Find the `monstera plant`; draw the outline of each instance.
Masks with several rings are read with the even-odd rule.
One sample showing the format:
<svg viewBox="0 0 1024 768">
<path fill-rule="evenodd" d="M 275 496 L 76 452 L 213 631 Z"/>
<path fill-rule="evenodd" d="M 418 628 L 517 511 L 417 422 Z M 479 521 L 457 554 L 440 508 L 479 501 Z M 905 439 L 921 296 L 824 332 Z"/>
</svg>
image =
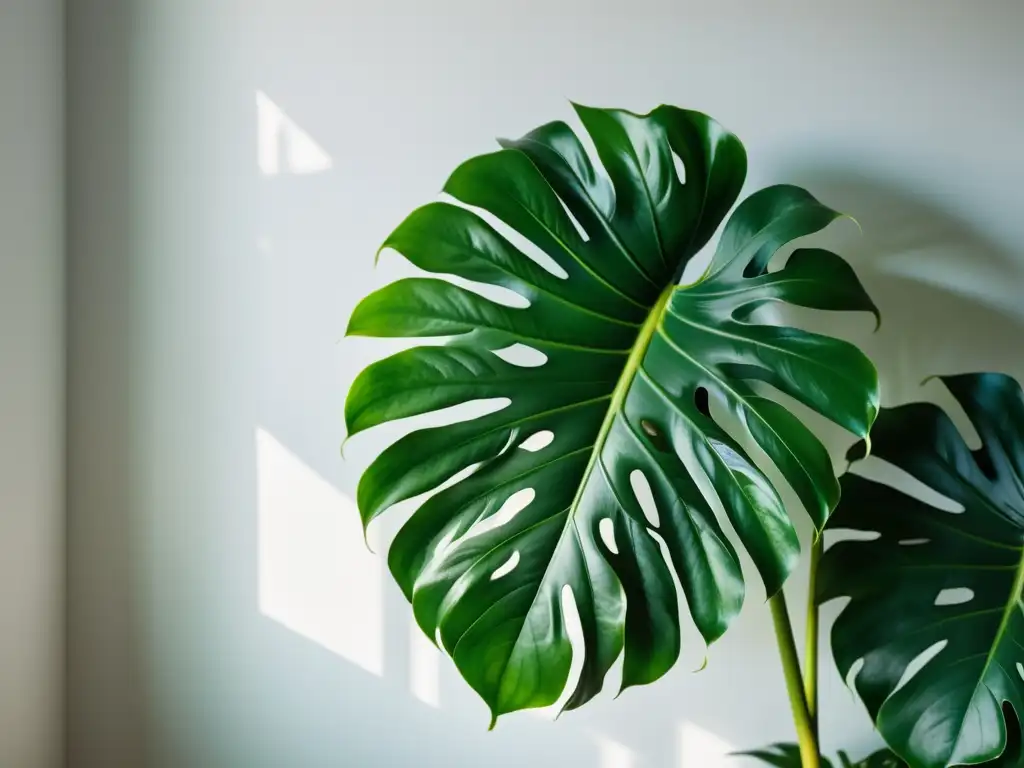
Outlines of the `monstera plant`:
<svg viewBox="0 0 1024 768">
<path fill-rule="evenodd" d="M 850 267 L 834 252 L 800 246 L 779 266 L 773 258 L 788 242 L 819 232 L 840 215 L 801 188 L 777 185 L 754 192 L 734 207 L 746 175 L 746 154 L 738 139 L 706 115 L 663 105 L 646 115 L 575 106 L 596 157 L 565 122 L 550 123 L 458 167 L 443 187 L 449 199 L 425 204 L 402 222 L 383 244 L 433 276 L 401 279 L 364 298 L 351 315 L 349 335 L 434 339 L 371 364 L 355 380 L 344 407 L 349 436 L 385 423 L 480 400 L 492 403 L 476 417 L 411 432 L 391 444 L 367 468 L 358 484 L 358 507 L 365 526 L 403 500 L 425 497 L 389 545 L 388 564 L 423 631 L 447 653 L 496 718 L 505 713 L 562 702 L 565 710 L 579 707 L 598 693 L 612 664 L 622 656 L 622 688 L 654 682 L 672 667 L 680 653 L 680 585 L 690 619 L 709 645 L 722 636 L 741 608 L 746 590 L 738 553 L 722 528 L 728 525 L 755 566 L 770 602 L 799 743 L 755 754 L 812 768 L 830 764 L 819 756 L 816 725 L 817 607 L 811 600 L 803 676 L 782 588 L 799 558 L 800 545 L 789 509 L 754 455 L 766 458 L 795 493 L 816 531 L 810 553 L 816 574 L 823 529 L 841 496 L 829 452 L 786 402 L 796 401 L 865 441 L 878 412 L 878 379 L 871 362 L 849 342 L 770 322 L 764 310 L 775 302 L 816 309 L 878 313 Z M 864 552 L 877 575 L 862 584 L 846 579 L 844 547 L 824 559 L 821 595 L 854 594 L 840 626 L 860 624 L 836 646 L 840 665 L 868 656 L 857 684 L 889 742 L 907 759 L 931 735 L 913 729 L 923 701 L 895 689 L 907 654 L 920 643 L 904 640 L 882 612 L 905 605 L 869 592 L 888 578 L 877 553 Z M 945 755 L 994 755 L 1002 737 L 980 728 Z M 572 651 L 568 614 L 575 613 L 582 636 L 582 670 L 567 692 Z M 987 663 L 975 679 L 970 707 L 991 716 L 980 696 L 997 672 Z M 722 228 L 704 274 L 686 282 L 682 274 Z M 867 522 L 879 516 L 853 498 L 842 515 Z M 990 633 L 1007 653 L 1011 635 L 1002 627 Z M 925 690 L 948 697 L 953 688 L 940 682 Z M 857 765 L 884 766 L 880 753 Z M 924 612 L 913 590 L 903 600 Z M 965 657 L 981 644 L 962 640 Z"/>
<path fill-rule="evenodd" d="M 872 535 L 837 543 L 827 551 L 820 567 L 818 594 L 822 600 L 849 596 L 850 601 L 836 621 L 832 634 L 833 656 L 844 677 L 858 661 L 862 662 L 853 682 L 887 743 L 916 768 L 982 764 L 999 758 L 1001 765 L 1020 765 L 1019 718 L 1024 712 L 1024 401 L 1019 383 L 1002 374 L 972 374 L 942 378 L 982 440 L 979 448 L 972 451 L 950 418 L 934 404 L 916 403 L 883 410 L 873 431 L 873 453 L 934 491 L 930 497 L 913 496 L 886 483 L 857 474 L 843 476 L 843 502 L 829 525 Z"/>
</svg>

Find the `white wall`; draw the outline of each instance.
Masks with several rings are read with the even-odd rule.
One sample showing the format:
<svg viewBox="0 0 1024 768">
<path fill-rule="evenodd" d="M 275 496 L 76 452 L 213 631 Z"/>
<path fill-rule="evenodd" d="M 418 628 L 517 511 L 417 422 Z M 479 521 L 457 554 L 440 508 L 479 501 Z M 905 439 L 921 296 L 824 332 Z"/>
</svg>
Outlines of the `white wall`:
<svg viewBox="0 0 1024 768">
<path fill-rule="evenodd" d="M 64 483 L 63 198 L 63 73 L 61 3 L 57 0 L 4 0 L 0 5 L 0 390 L 0 765 L 21 768 L 48 768 L 60 765 L 63 742 Z"/>
<path fill-rule="evenodd" d="M 644 110 L 662 101 L 707 110 L 741 135 L 752 159 L 748 189 L 782 180 L 800 183 L 858 218 L 866 233 L 838 232 L 886 317 L 882 332 L 869 339 L 863 323 L 836 326 L 879 358 L 888 403 L 919 397 L 923 374 L 992 367 L 1024 376 L 1019 341 L 1024 312 L 1015 291 L 1024 276 L 1020 76 L 1024 7 L 1018 3 L 790 3 L 574 0 L 494 4 L 456 0 L 351 3 L 308 0 L 135 0 L 131 17 L 113 12 L 130 0 L 83 0 L 72 14 L 73 116 L 89 127 L 72 142 L 72 486 L 71 741 L 74 766 L 136 765 L 265 768 L 352 765 L 715 766 L 713 753 L 790 737 L 791 727 L 767 613 L 755 596 L 699 675 L 700 649 L 691 644 L 680 668 L 656 686 L 601 700 L 552 724 L 530 714 L 509 717 L 488 735 L 485 709 L 451 670 L 411 641 L 409 612 L 377 560 L 363 554 L 352 498 L 360 471 L 396 431 L 360 437 L 339 459 L 343 399 L 354 374 L 387 346 L 341 337 L 357 298 L 402 272 L 395 259 L 371 269 L 375 247 L 412 207 L 432 198 L 457 162 L 547 120 L 571 115 L 565 99 Z M 823 725 L 825 748 L 866 749 L 875 743 L 860 707 L 826 667 Z"/>
</svg>

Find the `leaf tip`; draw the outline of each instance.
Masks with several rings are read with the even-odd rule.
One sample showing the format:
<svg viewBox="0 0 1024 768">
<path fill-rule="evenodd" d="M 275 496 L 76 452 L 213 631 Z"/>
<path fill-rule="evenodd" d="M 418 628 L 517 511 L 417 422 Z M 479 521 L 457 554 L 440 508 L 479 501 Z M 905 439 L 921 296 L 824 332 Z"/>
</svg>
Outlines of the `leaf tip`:
<svg viewBox="0 0 1024 768">
<path fill-rule="evenodd" d="M 369 529 L 368 525 L 363 525 L 363 531 L 364 545 L 369 552 L 373 555 L 376 555 L 377 553 L 374 548 L 370 541 L 369 534 Z"/>
<path fill-rule="evenodd" d="M 860 235 L 862 236 L 864 235 L 864 231 L 862 226 L 857 218 L 849 214 L 844 213 L 840 213 L 839 216 L 846 219 L 850 220 L 857 228 Z"/>
<path fill-rule="evenodd" d="M 569 99 L 569 104 L 578 117 L 585 122 L 584 114 L 593 111 L 593 108 L 589 107 L 571 99 Z"/>
<path fill-rule="evenodd" d="M 360 335 L 357 322 L 356 311 L 354 311 L 350 317 L 344 333 L 343 338 L 347 338 Z"/>
<path fill-rule="evenodd" d="M 371 420 L 368 424 L 365 418 L 365 411 L 361 409 L 349 408 L 347 401 L 344 417 L 345 434 L 341 444 L 341 454 L 344 459 L 344 450 L 349 441 L 354 437 L 374 425 Z"/>
<path fill-rule="evenodd" d="M 360 519 L 363 535 L 364 545 L 371 554 L 377 554 L 370 540 L 369 531 L 370 525 L 380 512 L 380 509 L 372 510 L 368 510 L 364 500 L 359 492 L 360 488 L 357 492 L 357 498 L 356 505 Z M 365 474 L 360 481 L 360 487 L 365 478 Z"/>
</svg>

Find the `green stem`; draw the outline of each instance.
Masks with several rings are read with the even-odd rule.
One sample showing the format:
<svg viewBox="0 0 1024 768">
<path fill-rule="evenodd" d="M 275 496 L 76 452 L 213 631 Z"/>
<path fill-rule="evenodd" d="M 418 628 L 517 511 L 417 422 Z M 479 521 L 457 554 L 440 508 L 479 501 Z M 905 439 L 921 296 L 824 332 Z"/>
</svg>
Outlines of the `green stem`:
<svg viewBox="0 0 1024 768">
<path fill-rule="evenodd" d="M 823 538 L 819 533 L 812 544 L 808 585 L 808 597 L 806 619 L 806 638 L 804 668 L 804 694 L 815 738 L 818 739 L 818 663 L 819 641 L 819 613 L 816 598 L 816 586 L 818 566 L 823 551 Z"/>
<path fill-rule="evenodd" d="M 784 594 L 780 589 L 769 601 L 787 689 L 793 715 L 803 768 L 820 768 L 820 759 L 818 745 L 804 693 L 801 671 L 795 642 Z"/>
</svg>

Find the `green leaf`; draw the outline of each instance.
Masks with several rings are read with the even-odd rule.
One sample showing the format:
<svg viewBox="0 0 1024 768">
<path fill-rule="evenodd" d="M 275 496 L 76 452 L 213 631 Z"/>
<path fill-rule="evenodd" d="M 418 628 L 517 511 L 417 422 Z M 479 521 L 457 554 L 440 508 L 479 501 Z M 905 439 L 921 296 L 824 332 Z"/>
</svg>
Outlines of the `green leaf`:
<svg viewBox="0 0 1024 768">
<path fill-rule="evenodd" d="M 802 768 L 801 756 L 799 746 L 793 743 L 777 743 L 759 750 L 748 751 L 733 753 L 737 756 L 751 757 L 776 768 Z M 826 758 L 821 758 L 821 768 L 832 768 L 830 761 Z"/>
<path fill-rule="evenodd" d="M 614 659 L 624 653 L 622 688 L 657 680 L 677 661 L 680 641 L 677 577 L 691 617 L 708 643 L 720 637 L 741 608 L 745 590 L 739 560 L 713 509 L 719 502 L 771 594 L 778 590 L 798 560 L 798 539 L 778 493 L 740 444 L 753 440 L 769 455 L 821 527 L 838 499 L 838 485 L 826 449 L 798 419 L 753 382 L 765 382 L 863 437 L 877 410 L 877 379 L 870 362 L 850 343 L 753 321 L 751 311 L 772 300 L 824 309 L 876 311 L 848 266 L 828 251 L 799 250 L 776 272 L 765 267 L 779 247 L 822 228 L 838 215 L 799 188 L 778 185 L 753 194 L 732 214 L 706 276 L 693 285 L 677 286 L 682 270 L 714 234 L 742 187 L 747 159 L 739 141 L 707 116 L 667 106 L 646 114 L 576 107 L 601 162 L 592 161 L 569 126 L 553 122 L 457 168 L 444 187 L 449 195 L 500 220 L 547 255 L 551 269 L 523 253 L 474 210 L 447 202 L 431 203 L 413 212 L 384 243 L 427 272 L 512 290 L 529 306 L 509 306 L 441 278 L 402 279 L 367 297 L 353 312 L 348 333 L 368 336 L 453 337 L 443 346 L 413 348 L 371 365 L 355 381 L 345 405 L 349 435 L 390 421 L 480 399 L 505 398 L 508 406 L 482 417 L 413 432 L 388 447 L 362 475 L 357 502 L 365 525 L 400 501 L 434 491 L 397 534 L 388 562 L 425 633 L 440 642 L 494 715 L 554 703 L 566 685 L 572 654 L 562 590 L 570 587 L 586 644 L 582 673 L 565 706 L 575 708 L 597 694 Z M 520 344 L 544 355 L 544 364 L 527 368 L 495 353 Z M 742 435 L 730 434 L 711 417 L 710 403 L 733 414 Z M 652 523 L 633 487 L 645 479 L 658 514 Z M 555 437 L 546 447 L 530 451 L 529 437 L 549 431 Z M 714 498 L 700 490 L 705 474 Z"/>
<path fill-rule="evenodd" d="M 735 753 L 739 756 L 749 756 L 776 768 L 802 768 L 799 746 L 792 743 L 776 743 L 765 749 Z M 888 749 L 881 749 L 856 762 L 850 760 L 845 752 L 839 751 L 840 768 L 906 768 L 906 764 Z M 820 762 L 821 768 L 832 768 L 832 764 L 827 758 L 821 757 Z"/>
<path fill-rule="evenodd" d="M 969 374 L 943 379 L 981 437 L 982 448 L 972 451 L 947 415 L 935 405 L 919 403 L 883 410 L 872 432 L 873 453 L 964 508 L 959 514 L 946 511 L 888 485 L 851 474 L 842 478 L 843 501 L 830 523 L 831 528 L 863 530 L 879 534 L 874 540 L 844 540 L 824 554 L 819 577 L 819 599 L 852 598 L 833 626 L 832 647 L 840 671 L 845 677 L 860 658 L 864 664 L 853 681 L 887 743 L 914 768 L 934 768 L 991 761 L 1005 752 L 1008 728 L 1002 705 L 1019 715 L 1024 703 L 1024 602 L 1024 397 L 1017 382 L 1002 374 Z M 927 651 L 939 649 L 915 675 L 903 680 L 911 663 Z M 961 590 L 962 601 L 954 603 L 943 590 Z"/>
</svg>

